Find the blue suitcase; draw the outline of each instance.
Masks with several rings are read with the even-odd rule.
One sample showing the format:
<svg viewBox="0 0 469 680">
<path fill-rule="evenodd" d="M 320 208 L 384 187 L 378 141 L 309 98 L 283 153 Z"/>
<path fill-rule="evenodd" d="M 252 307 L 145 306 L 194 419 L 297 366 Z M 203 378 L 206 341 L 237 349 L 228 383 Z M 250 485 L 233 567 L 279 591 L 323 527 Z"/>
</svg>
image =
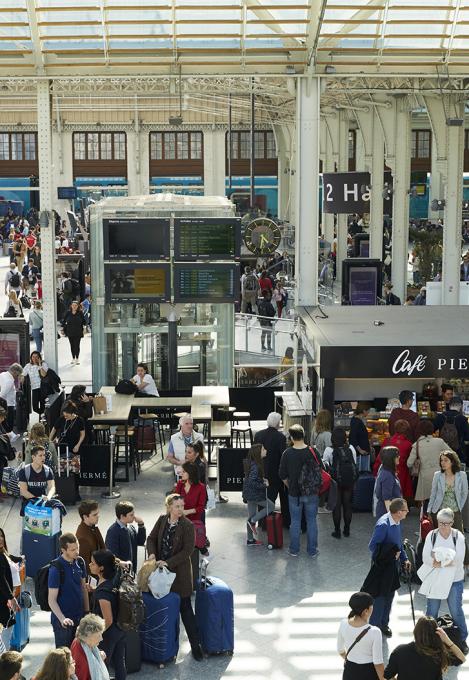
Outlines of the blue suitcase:
<svg viewBox="0 0 469 680">
<path fill-rule="evenodd" d="M 196 618 L 200 641 L 203 650 L 208 654 L 232 654 L 234 650 L 234 606 L 233 593 L 229 586 L 219 578 L 206 576 L 207 562 L 203 561 L 201 569 L 201 575 L 196 592 L 195 609 Z"/>
<path fill-rule="evenodd" d="M 59 544 L 60 532 L 52 536 L 45 536 L 27 531 L 23 531 L 22 536 L 22 554 L 24 554 L 26 559 L 26 575 L 33 578 L 42 567 L 58 557 L 60 553 Z"/>
<path fill-rule="evenodd" d="M 143 592 L 143 598 L 145 609 L 145 619 L 140 628 L 140 633 L 142 660 L 162 665 L 174 660 L 177 655 L 179 646 L 180 595 L 172 592 L 159 600 L 150 593 Z"/>
<path fill-rule="evenodd" d="M 375 483 L 375 479 L 372 474 L 360 474 L 355 484 L 355 487 L 353 492 L 352 509 L 356 512 L 372 512 L 373 500 L 373 495 Z"/>
<path fill-rule="evenodd" d="M 10 649 L 21 652 L 28 643 L 30 638 L 30 608 L 21 608 L 19 612 L 16 613 L 16 618 L 10 643 Z"/>
</svg>

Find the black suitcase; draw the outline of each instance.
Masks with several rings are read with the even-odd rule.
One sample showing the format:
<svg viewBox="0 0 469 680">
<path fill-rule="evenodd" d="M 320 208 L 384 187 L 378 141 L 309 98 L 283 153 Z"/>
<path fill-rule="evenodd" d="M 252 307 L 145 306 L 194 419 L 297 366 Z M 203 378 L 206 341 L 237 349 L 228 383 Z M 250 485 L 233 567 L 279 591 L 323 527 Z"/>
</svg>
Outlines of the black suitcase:
<svg viewBox="0 0 469 680">
<path fill-rule="evenodd" d="M 141 668 L 141 643 L 139 631 L 130 631 L 126 633 L 126 669 L 128 674 L 139 672 Z"/>
<path fill-rule="evenodd" d="M 15 427 L 16 431 L 21 434 L 28 429 L 29 414 L 28 409 L 28 403 L 25 392 L 22 390 L 17 390 L 16 395 Z"/>
<path fill-rule="evenodd" d="M 375 481 L 375 479 L 372 474 L 364 473 L 359 475 L 354 487 L 352 505 L 353 511 L 358 512 L 371 512 L 373 504 L 373 496 Z"/>
<path fill-rule="evenodd" d="M 65 505 L 74 505 L 78 499 L 78 488 L 76 475 L 70 471 L 70 465 L 69 460 L 70 458 L 69 447 L 63 447 L 63 444 L 59 448 L 59 454 L 64 451 L 66 463 L 65 466 L 65 473 L 61 472 L 60 458 L 59 461 L 58 470 L 55 479 L 56 492 L 61 502 Z"/>
</svg>

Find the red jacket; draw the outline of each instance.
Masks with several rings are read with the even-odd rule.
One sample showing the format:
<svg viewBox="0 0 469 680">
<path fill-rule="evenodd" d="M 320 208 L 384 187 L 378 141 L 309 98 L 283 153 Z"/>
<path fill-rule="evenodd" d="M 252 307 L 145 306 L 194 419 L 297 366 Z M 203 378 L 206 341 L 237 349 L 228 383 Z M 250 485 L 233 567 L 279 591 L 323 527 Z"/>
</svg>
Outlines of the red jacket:
<svg viewBox="0 0 469 680">
<path fill-rule="evenodd" d="M 207 497 L 205 485 L 201 483 L 195 484 L 191 484 L 187 494 L 185 490 L 185 482 L 181 480 L 176 485 L 175 492 L 183 497 L 185 510 L 191 509 L 195 509 L 196 513 L 192 513 L 186 516 L 190 521 L 201 520 L 201 516 L 205 508 Z"/>
<path fill-rule="evenodd" d="M 91 680 L 91 677 L 87 659 L 84 651 L 79 641 L 76 637 L 72 643 L 70 648 L 72 656 L 75 662 L 75 673 L 78 679 L 79 680 Z"/>
<path fill-rule="evenodd" d="M 391 446 L 396 447 L 399 451 L 399 461 L 397 473 L 401 487 L 403 498 L 413 498 L 413 487 L 409 469 L 407 466 L 407 461 L 411 452 L 412 444 L 403 434 L 394 434 L 393 436 L 383 441 L 382 448 L 386 446 Z M 376 478 L 382 460 L 379 453 L 373 466 L 373 473 Z"/>
</svg>

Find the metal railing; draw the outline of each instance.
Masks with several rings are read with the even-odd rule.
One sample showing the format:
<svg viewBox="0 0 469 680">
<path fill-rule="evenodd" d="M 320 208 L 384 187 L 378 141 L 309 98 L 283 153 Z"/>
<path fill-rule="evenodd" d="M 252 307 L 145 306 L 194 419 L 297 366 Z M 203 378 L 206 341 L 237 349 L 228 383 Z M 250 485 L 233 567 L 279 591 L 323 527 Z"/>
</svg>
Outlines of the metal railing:
<svg viewBox="0 0 469 680">
<path fill-rule="evenodd" d="M 293 346 L 295 327 L 295 322 L 293 319 L 259 316 L 259 315 L 239 313 L 235 315 L 235 351 L 253 352 L 259 354 L 263 354 L 262 347 L 262 338 L 266 347 L 270 346 L 270 355 L 277 357 L 284 355 L 286 347 Z M 262 326 L 263 321 L 271 322 L 269 326 Z"/>
</svg>

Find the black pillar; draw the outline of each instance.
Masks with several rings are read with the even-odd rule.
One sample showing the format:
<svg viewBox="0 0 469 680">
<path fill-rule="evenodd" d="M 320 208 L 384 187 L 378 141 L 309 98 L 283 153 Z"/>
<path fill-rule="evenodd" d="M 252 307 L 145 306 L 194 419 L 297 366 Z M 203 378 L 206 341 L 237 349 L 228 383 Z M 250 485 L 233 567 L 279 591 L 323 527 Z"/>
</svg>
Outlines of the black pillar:
<svg viewBox="0 0 469 680">
<path fill-rule="evenodd" d="M 330 411 L 334 416 L 334 405 L 335 383 L 335 378 L 324 378 L 324 385 L 322 395 L 322 408 Z"/>
</svg>

